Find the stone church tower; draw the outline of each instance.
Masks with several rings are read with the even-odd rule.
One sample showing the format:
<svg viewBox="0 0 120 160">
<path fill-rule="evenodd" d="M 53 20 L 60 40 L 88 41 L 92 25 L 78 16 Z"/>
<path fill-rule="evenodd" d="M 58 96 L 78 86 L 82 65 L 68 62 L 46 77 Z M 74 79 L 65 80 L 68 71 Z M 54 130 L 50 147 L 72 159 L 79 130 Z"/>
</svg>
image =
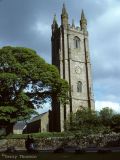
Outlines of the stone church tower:
<svg viewBox="0 0 120 160">
<path fill-rule="evenodd" d="M 68 22 L 68 14 L 66 10 L 64 3 L 63 5 L 61 17 L 61 26 L 59 27 L 57 23 L 56 16 L 54 16 L 54 18 L 52 26 L 52 35 L 51 39 L 52 45 L 52 64 L 56 66 L 59 70 L 59 71 L 61 78 L 67 80 L 70 86 L 69 97 L 70 98 L 69 103 L 63 106 L 63 105 L 53 100 L 51 115 L 52 115 L 52 118 L 50 131 L 63 131 L 64 129 L 64 122 L 67 118 L 69 114 L 73 112 L 73 113 L 80 109 L 82 107 L 86 107 L 90 109 L 94 109 L 95 104 L 94 103 L 93 93 L 92 82 L 91 67 L 90 60 L 90 56 L 88 42 L 87 21 L 85 17 L 84 12 L 81 13 L 80 26 L 76 27 L 73 20 L 71 26 Z"/>
</svg>

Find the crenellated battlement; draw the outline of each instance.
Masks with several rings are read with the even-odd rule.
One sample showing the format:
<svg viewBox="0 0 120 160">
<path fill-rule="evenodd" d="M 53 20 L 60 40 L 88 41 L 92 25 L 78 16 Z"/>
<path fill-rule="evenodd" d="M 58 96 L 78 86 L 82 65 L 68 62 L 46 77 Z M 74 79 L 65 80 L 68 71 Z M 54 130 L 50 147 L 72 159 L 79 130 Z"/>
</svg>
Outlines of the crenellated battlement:
<svg viewBox="0 0 120 160">
<path fill-rule="evenodd" d="M 79 32 L 81 31 L 81 27 L 77 26 L 74 26 L 69 24 L 68 27 L 68 29 L 76 31 L 80 31 Z"/>
<path fill-rule="evenodd" d="M 61 26 L 65 27 L 64 28 L 80 32 L 80 31 L 84 31 L 82 32 L 85 33 L 87 32 L 87 20 L 84 14 L 84 12 L 82 9 L 80 21 L 80 26 L 75 26 L 74 22 L 74 18 L 72 21 L 72 25 L 68 23 L 69 17 L 68 19 L 68 14 L 64 3 L 63 5 L 61 17 Z M 55 15 L 53 20 L 52 29 L 53 32 L 57 30 L 58 29 L 58 25 L 56 17 L 56 15 Z"/>
</svg>

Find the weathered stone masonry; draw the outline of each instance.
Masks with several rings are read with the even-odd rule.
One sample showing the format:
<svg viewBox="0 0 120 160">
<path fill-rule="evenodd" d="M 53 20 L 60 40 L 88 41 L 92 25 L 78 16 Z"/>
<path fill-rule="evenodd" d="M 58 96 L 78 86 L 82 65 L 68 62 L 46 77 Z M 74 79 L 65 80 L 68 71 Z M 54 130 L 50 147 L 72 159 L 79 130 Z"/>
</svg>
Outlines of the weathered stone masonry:
<svg viewBox="0 0 120 160">
<path fill-rule="evenodd" d="M 52 64 L 54 64 L 59 70 L 61 78 L 67 80 L 70 86 L 69 97 L 69 104 L 64 105 L 64 106 L 53 99 L 52 110 L 53 117 L 52 125 L 50 130 L 53 131 L 64 131 L 64 122 L 67 118 L 69 114 L 73 112 L 73 113 L 80 109 L 82 105 L 82 107 L 86 107 L 92 109 L 95 107 L 93 95 L 92 78 L 91 69 L 90 56 L 88 42 L 87 20 L 86 19 L 83 10 L 81 14 L 80 25 L 79 27 L 75 27 L 74 21 L 73 20 L 72 25 L 68 24 L 68 14 L 66 10 L 65 5 L 63 5 L 61 17 L 61 26 L 59 27 L 57 23 L 56 16 L 54 18 L 52 26 L 52 35 L 51 39 L 52 45 Z"/>
</svg>

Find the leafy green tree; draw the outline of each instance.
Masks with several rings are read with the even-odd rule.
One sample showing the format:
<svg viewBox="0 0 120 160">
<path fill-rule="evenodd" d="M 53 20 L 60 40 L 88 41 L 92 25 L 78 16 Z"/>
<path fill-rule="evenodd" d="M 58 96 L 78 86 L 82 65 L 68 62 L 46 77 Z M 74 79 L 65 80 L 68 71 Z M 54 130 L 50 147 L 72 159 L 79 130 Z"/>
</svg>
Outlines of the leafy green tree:
<svg viewBox="0 0 120 160">
<path fill-rule="evenodd" d="M 110 107 L 106 107 L 102 109 L 99 113 L 100 118 L 103 125 L 108 126 L 112 125 L 111 124 L 111 120 L 114 114 L 115 114 L 113 110 L 114 109 L 108 108 Z"/>
<path fill-rule="evenodd" d="M 0 124 L 7 127 L 7 129 L 8 133 L 12 131 L 13 124 L 18 120 L 21 120 L 29 118 L 31 114 L 35 113 L 35 108 L 40 106 L 48 100 L 51 100 L 52 96 L 54 96 L 60 101 L 65 102 L 67 95 L 68 90 L 68 86 L 67 82 L 61 79 L 60 78 L 59 73 L 56 67 L 45 62 L 41 57 L 36 54 L 36 52 L 30 49 L 18 47 L 12 47 L 8 46 L 1 49 L 0 50 Z"/>
<path fill-rule="evenodd" d="M 90 110 L 86 108 L 82 108 L 75 113 L 71 114 L 69 119 L 67 120 L 65 126 L 66 124 L 66 129 L 73 132 L 79 136 L 83 135 L 87 135 L 97 133 L 101 133 L 105 134 L 106 133 L 110 133 L 111 131 L 120 132 L 120 114 L 116 114 L 111 108 L 107 107 L 105 108 L 104 108 L 99 112 L 93 111 L 95 110 Z M 70 120 L 71 118 L 72 122 Z"/>
<path fill-rule="evenodd" d="M 111 122 L 111 126 L 112 130 L 116 132 L 120 132 L 120 114 L 116 114 L 112 116 Z"/>
<path fill-rule="evenodd" d="M 72 122 L 69 121 L 69 120 L 66 122 L 67 130 L 69 130 L 73 132 L 75 131 L 76 133 L 76 131 L 82 134 L 85 134 L 98 133 L 98 130 L 102 130 L 100 129 L 103 128 L 103 125 L 102 125 L 99 117 L 97 112 L 92 110 L 91 112 L 89 109 L 82 108 L 82 109 L 77 111 L 77 112 L 72 114 L 71 116 Z"/>
</svg>

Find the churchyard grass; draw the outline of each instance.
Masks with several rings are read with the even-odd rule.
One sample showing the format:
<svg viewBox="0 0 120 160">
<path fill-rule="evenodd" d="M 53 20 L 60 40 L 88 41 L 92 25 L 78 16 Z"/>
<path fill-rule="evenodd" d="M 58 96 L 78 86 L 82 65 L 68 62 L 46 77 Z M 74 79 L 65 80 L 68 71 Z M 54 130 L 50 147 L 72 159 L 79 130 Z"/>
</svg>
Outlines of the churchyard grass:
<svg viewBox="0 0 120 160">
<path fill-rule="evenodd" d="M 70 132 L 45 132 L 43 133 L 37 133 L 23 134 L 10 134 L 7 136 L 1 136 L 0 138 L 3 139 L 1 138 L 5 139 L 3 138 L 10 139 L 21 139 L 25 138 L 29 135 L 31 135 L 35 138 L 41 138 L 56 137 L 61 137 L 72 136 L 74 135 Z"/>
</svg>

